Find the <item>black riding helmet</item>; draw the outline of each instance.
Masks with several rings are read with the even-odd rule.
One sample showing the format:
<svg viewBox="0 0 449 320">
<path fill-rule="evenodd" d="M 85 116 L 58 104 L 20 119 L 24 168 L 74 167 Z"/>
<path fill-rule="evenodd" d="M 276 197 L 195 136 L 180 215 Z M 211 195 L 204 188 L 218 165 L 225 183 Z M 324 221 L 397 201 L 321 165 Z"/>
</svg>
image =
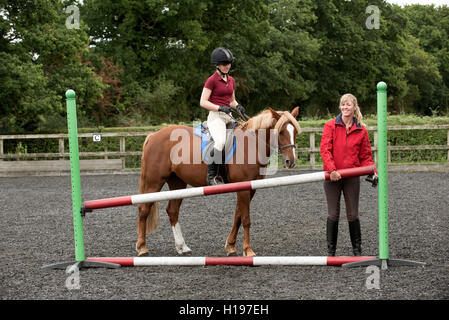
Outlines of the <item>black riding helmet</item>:
<svg viewBox="0 0 449 320">
<path fill-rule="evenodd" d="M 214 50 L 211 55 L 211 64 L 214 65 L 233 63 L 234 57 L 232 53 L 229 49 L 222 47 L 221 47 L 214 49 Z"/>
</svg>

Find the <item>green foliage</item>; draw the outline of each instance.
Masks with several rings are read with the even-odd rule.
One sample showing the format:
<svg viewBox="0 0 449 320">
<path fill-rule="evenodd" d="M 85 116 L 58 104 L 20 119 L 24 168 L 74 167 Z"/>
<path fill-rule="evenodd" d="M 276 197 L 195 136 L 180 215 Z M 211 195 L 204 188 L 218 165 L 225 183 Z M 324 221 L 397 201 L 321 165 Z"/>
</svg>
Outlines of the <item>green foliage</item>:
<svg viewBox="0 0 449 320">
<path fill-rule="evenodd" d="M 338 98 L 348 91 L 356 95 L 365 117 L 376 113 L 376 83 L 384 80 L 388 85 L 389 113 L 403 115 L 410 113 L 430 116 L 449 115 L 449 6 L 438 7 L 415 5 L 403 7 L 389 4 L 383 0 L 303 0 L 233 0 L 223 1 L 201 0 L 87 0 L 74 2 L 66 0 L 2 0 L 0 6 L 0 133 L 61 131 L 65 126 L 65 91 L 70 88 L 76 90 L 79 121 L 84 126 L 141 126 L 206 119 L 207 112 L 198 105 L 205 79 L 215 71 L 209 62 L 210 52 L 219 45 L 229 47 L 236 57 L 231 70 L 236 82 L 236 98 L 252 115 L 268 107 L 280 110 L 300 106 L 301 118 L 314 119 L 330 117 L 338 112 Z M 65 24 L 70 15 L 64 9 L 72 3 L 80 9 L 80 25 L 78 29 L 68 29 Z M 379 29 L 367 28 L 366 22 L 370 15 L 365 9 L 371 4 L 379 8 Z"/>
<path fill-rule="evenodd" d="M 63 2 L 56 0 L 34 1 L 17 0 L 15 1 L 2 1 L 0 9 L 2 14 L 0 19 L 1 43 L 2 52 L 0 52 L 1 100 L 2 107 L 0 112 L 1 132 L 27 132 L 57 127 L 61 128 L 65 126 L 65 121 L 60 121 L 65 115 L 65 91 L 69 88 L 76 90 L 80 113 L 91 111 L 91 106 L 101 97 L 101 90 L 104 86 L 99 78 L 83 60 L 83 55 L 88 53 L 89 38 L 87 33 L 88 27 L 82 23 L 80 29 L 68 29 L 65 24 L 66 16 Z"/>
</svg>

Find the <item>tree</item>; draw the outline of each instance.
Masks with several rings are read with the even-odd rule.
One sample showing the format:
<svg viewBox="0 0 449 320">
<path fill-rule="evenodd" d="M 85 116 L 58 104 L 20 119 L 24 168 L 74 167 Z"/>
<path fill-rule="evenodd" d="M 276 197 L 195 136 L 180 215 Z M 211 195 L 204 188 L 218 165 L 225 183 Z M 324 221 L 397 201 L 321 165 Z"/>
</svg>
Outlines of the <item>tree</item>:
<svg viewBox="0 0 449 320">
<path fill-rule="evenodd" d="M 320 54 L 316 57 L 314 66 L 317 88 L 309 102 L 308 114 L 313 115 L 334 114 L 338 112 L 338 99 L 343 93 L 351 92 L 357 97 L 363 113 L 374 113 L 376 109 L 375 98 L 375 87 L 377 82 L 386 81 L 389 86 L 389 92 L 391 107 L 406 88 L 405 69 L 406 62 L 403 57 L 405 50 L 403 41 L 406 18 L 384 1 L 367 1 L 363 0 L 345 1 L 330 1 L 318 0 L 316 4 L 315 14 L 318 18 L 313 26 L 313 35 L 320 43 L 321 47 Z M 366 21 L 369 17 L 365 10 L 371 5 L 376 5 L 379 9 L 379 29 L 367 27 Z"/>
<path fill-rule="evenodd" d="M 2 122 L 2 131 L 6 132 L 23 131 L 34 131 L 38 129 L 61 128 L 66 128 L 64 119 L 65 111 L 64 105 L 65 97 L 65 91 L 70 88 L 76 91 L 81 113 L 85 112 L 97 101 L 103 87 L 101 80 L 83 60 L 83 55 L 87 54 L 88 50 L 89 39 L 86 32 L 87 26 L 82 24 L 80 29 L 68 29 L 65 24 L 67 17 L 64 11 L 64 3 L 59 0 L 29 1 L 18 0 L 2 2 L 1 12 L 2 52 L 0 56 L 0 69 L 1 75 L 6 81 L 2 81 L 0 118 Z"/>
<path fill-rule="evenodd" d="M 436 111 L 449 113 L 449 6 L 443 6 L 436 8 L 432 6 L 413 5 L 403 8 L 408 17 L 407 31 L 414 40 L 415 46 L 420 48 L 413 56 L 414 61 L 410 63 L 418 63 L 418 70 L 410 70 L 411 81 L 420 82 L 415 87 L 418 91 L 420 97 L 416 102 L 416 108 L 419 113 L 431 114 Z"/>
</svg>

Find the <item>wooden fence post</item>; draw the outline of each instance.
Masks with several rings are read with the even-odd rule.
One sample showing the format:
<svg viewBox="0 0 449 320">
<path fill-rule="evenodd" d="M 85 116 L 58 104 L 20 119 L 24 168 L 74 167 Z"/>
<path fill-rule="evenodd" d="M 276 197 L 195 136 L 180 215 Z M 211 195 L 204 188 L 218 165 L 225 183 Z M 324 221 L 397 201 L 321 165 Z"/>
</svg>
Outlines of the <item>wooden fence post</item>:
<svg viewBox="0 0 449 320">
<path fill-rule="evenodd" d="M 58 159 L 63 160 L 64 160 L 64 155 L 63 157 L 64 149 L 64 138 L 60 138 L 58 139 L 59 141 L 59 152 L 61 155 L 62 156 Z"/>
<path fill-rule="evenodd" d="M 3 143 L 3 139 L 0 138 L 0 156 L 2 156 L 3 156 L 4 150 Z M 3 161 L 3 158 L 1 157 L 0 160 L 1 161 Z M 449 137 L 449 132 L 448 134 L 448 139 Z M 449 151 L 448 152 L 449 154 Z"/>
<path fill-rule="evenodd" d="M 126 149 L 125 136 L 121 136 L 123 137 L 120 137 L 120 152 L 123 153 L 127 150 Z M 126 168 L 126 164 L 125 161 L 126 157 L 124 156 L 120 156 L 120 158 L 122 162 L 122 169 L 124 169 Z"/>
<path fill-rule="evenodd" d="M 315 164 L 315 151 L 314 153 L 315 145 L 315 132 L 310 132 L 309 135 L 310 153 L 310 165 L 312 169 L 314 168 Z"/>
</svg>

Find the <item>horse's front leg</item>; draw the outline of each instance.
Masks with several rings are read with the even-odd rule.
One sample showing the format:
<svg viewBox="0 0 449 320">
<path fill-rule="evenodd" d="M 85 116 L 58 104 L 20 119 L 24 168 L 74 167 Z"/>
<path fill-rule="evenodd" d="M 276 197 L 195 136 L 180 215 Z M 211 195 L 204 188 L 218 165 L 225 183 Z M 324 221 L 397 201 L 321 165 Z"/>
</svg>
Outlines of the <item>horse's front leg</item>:
<svg viewBox="0 0 449 320">
<path fill-rule="evenodd" d="M 234 215 L 234 220 L 233 225 L 231 229 L 231 231 L 228 237 L 225 245 L 225 249 L 227 256 L 236 255 L 237 251 L 235 245 L 237 236 L 241 223 L 241 219 L 238 202 L 237 201 L 236 209 Z"/>
<path fill-rule="evenodd" d="M 253 251 L 251 246 L 250 237 L 250 228 L 251 224 L 250 215 L 250 202 L 255 192 L 256 191 L 243 191 L 238 193 L 238 201 L 240 210 L 241 220 L 243 227 L 244 231 L 243 242 L 243 255 L 251 257 L 257 255 Z"/>
<path fill-rule="evenodd" d="M 191 254 L 191 250 L 186 244 L 181 230 L 181 226 L 178 220 L 179 218 L 179 210 L 183 199 L 169 200 L 166 211 L 169 216 L 170 221 L 174 237 L 175 243 L 175 248 L 177 253 L 181 255 L 186 255 Z"/>
</svg>

